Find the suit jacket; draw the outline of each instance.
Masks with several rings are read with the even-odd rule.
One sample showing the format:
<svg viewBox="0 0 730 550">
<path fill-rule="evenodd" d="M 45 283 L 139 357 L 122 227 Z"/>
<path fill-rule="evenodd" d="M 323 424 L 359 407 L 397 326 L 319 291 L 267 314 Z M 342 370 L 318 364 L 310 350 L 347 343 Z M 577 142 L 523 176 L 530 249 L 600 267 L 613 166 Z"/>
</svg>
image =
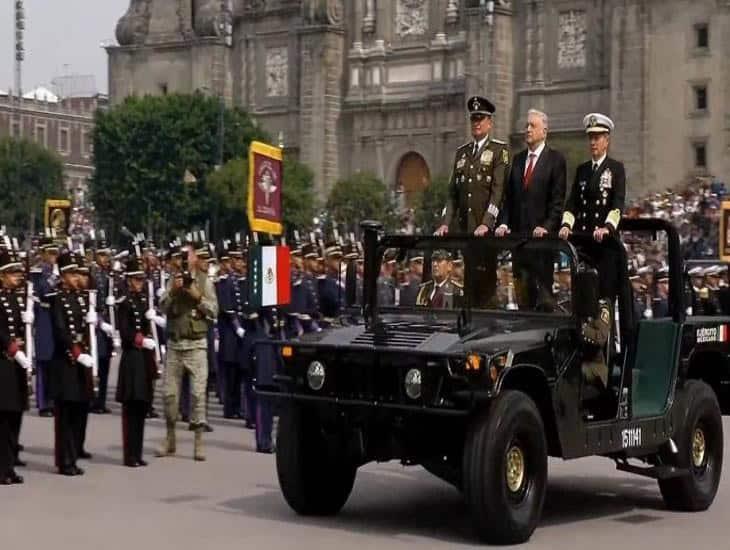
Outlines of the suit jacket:
<svg viewBox="0 0 730 550">
<path fill-rule="evenodd" d="M 504 204 L 502 208 L 499 223 L 506 225 L 514 232 L 531 233 L 535 227 L 543 227 L 552 232 L 559 230 L 565 200 L 566 184 L 566 159 L 561 153 L 546 145 L 534 167 L 529 187 L 525 190 L 523 177 L 528 160 L 528 149 L 515 155 L 506 188 Z"/>
<path fill-rule="evenodd" d="M 625 205 L 625 170 L 622 163 L 607 156 L 606 158 L 593 174 L 591 161 L 582 164 L 577 168 L 574 183 L 568 198 L 563 216 L 562 225 L 566 226 L 575 231 L 592 233 L 597 227 L 606 227 L 612 232 L 616 230 L 620 221 Z"/>
</svg>

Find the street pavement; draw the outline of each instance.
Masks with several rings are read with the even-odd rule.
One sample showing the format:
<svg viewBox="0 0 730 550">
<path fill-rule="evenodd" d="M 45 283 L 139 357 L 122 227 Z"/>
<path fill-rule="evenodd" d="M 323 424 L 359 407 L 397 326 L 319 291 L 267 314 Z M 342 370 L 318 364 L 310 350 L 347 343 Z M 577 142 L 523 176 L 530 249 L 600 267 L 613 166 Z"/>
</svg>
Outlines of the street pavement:
<svg viewBox="0 0 730 550">
<path fill-rule="evenodd" d="M 86 470 L 86 476 L 70 478 L 56 475 L 52 467 L 52 419 L 39 418 L 34 411 L 25 417 L 22 435 L 28 467 L 18 470 L 26 479 L 25 485 L 0 487 L 0 549 L 111 550 L 136 548 L 162 550 L 290 549 L 405 548 L 478 548 L 471 531 L 466 510 L 457 491 L 421 469 L 392 463 L 366 466 L 359 471 L 353 493 L 339 517 L 319 519 L 297 517 L 288 507 L 279 492 L 273 455 L 256 454 L 253 433 L 240 422 L 222 419 L 221 408 L 213 399 L 210 419 L 216 431 L 205 436 L 208 460 L 200 464 L 192 460 L 192 434 L 179 422 L 177 457 L 154 458 L 153 451 L 164 435 L 163 420 L 147 421 L 145 456 L 150 464 L 147 468 L 129 469 L 121 465 L 121 420 L 115 403 L 113 415 L 90 416 L 87 446 L 94 459 L 80 463 Z M 527 547 L 534 549 L 649 549 L 730 548 L 730 473 L 725 475 L 716 501 L 708 512 L 690 514 L 666 512 L 655 481 L 615 471 L 612 461 L 593 458 L 567 462 L 553 459 L 550 463 L 550 483 L 543 520 Z"/>
</svg>

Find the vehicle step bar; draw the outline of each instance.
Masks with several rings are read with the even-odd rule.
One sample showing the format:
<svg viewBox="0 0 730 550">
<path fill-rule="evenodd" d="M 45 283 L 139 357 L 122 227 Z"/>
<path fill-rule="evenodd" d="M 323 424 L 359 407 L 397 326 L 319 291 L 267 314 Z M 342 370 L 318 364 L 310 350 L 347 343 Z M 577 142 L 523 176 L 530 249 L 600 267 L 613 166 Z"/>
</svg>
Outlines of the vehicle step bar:
<svg viewBox="0 0 730 550">
<path fill-rule="evenodd" d="M 645 467 L 633 465 L 626 462 L 616 462 L 616 469 L 622 471 L 634 474 L 659 480 L 685 476 L 689 474 L 689 470 L 668 465 L 660 465 Z"/>
</svg>

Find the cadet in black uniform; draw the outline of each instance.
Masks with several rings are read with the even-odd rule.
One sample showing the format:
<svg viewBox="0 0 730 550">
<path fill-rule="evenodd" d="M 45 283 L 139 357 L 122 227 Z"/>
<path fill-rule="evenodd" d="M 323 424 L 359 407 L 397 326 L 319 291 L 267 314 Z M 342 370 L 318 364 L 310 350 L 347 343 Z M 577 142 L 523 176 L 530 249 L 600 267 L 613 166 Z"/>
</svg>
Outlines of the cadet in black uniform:
<svg viewBox="0 0 730 550">
<path fill-rule="evenodd" d="M 51 393 L 55 403 L 55 453 L 56 465 L 60 474 L 69 476 L 80 475 L 84 473 L 76 464 L 84 414 L 88 410 L 93 390 L 91 371 L 93 359 L 90 353 L 88 341 L 88 332 L 85 320 L 86 310 L 82 303 L 83 298 L 79 290 L 78 267 L 71 254 L 65 253 L 59 256 L 58 263 L 61 276 L 61 286 L 51 306 L 55 347 L 50 379 Z"/>
<path fill-rule="evenodd" d="M 17 426 L 24 410 L 28 408 L 27 374 L 31 367 L 31 362 L 24 350 L 24 328 L 25 297 L 18 291 L 22 281 L 22 264 L 13 257 L 12 252 L 3 249 L 0 253 L 0 279 L 2 286 L 0 293 L 0 344 L 4 352 L 0 356 L 0 485 L 16 484 L 23 483 L 23 478 L 15 472 L 18 444 Z"/>
<path fill-rule="evenodd" d="M 146 312 L 155 306 L 149 304 L 149 297 L 146 291 L 146 276 L 140 260 L 134 256 L 128 259 L 126 267 L 127 294 L 118 304 L 118 324 L 122 346 L 116 395 L 116 399 L 122 406 L 123 445 L 124 465 L 130 467 L 146 466 L 147 462 L 143 460 L 143 444 L 145 417 L 153 396 L 154 381 L 157 370 L 154 360 L 155 342 L 151 336 L 150 320 L 146 319 Z"/>
<path fill-rule="evenodd" d="M 599 274 L 599 288 L 600 296 L 612 303 L 618 288 L 618 275 L 619 267 L 617 254 L 601 244 L 606 237 L 616 232 L 624 210 L 626 187 L 624 167 L 622 163 L 608 156 L 610 141 L 610 135 L 614 128 L 614 122 L 608 117 L 597 112 L 586 116 L 583 121 L 589 141 L 592 159 L 577 168 L 574 183 L 568 197 L 559 235 L 564 239 L 568 239 L 573 231 L 592 234 L 595 244 L 580 250 L 590 256 Z"/>
</svg>

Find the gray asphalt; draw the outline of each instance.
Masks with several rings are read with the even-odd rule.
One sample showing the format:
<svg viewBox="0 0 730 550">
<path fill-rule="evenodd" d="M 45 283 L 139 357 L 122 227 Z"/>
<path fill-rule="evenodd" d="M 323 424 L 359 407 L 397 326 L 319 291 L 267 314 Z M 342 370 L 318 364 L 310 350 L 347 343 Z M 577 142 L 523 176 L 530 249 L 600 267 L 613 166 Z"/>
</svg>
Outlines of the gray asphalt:
<svg viewBox="0 0 730 550">
<path fill-rule="evenodd" d="M 360 470 L 353 493 L 339 517 L 324 519 L 299 518 L 288 507 L 279 493 L 273 455 L 256 454 L 253 434 L 237 421 L 223 420 L 217 402 L 212 408 L 211 420 L 216 431 L 206 436 L 207 462 L 197 463 L 192 460 L 192 434 L 179 425 L 178 457 L 154 459 L 153 448 L 161 441 L 164 428 L 161 420 L 148 421 L 146 436 L 148 467 L 134 470 L 121 466 L 121 422 L 117 406 L 112 415 L 90 417 L 87 447 L 95 457 L 84 464 L 86 476 L 74 478 L 59 477 L 52 469 L 52 421 L 31 413 L 25 417 L 22 436 L 28 467 L 18 471 L 27 478 L 23 486 L 0 487 L 0 548 L 5 549 L 127 549 L 131 548 L 224 550 L 248 548 L 279 549 L 411 548 L 476 548 L 465 509 L 457 491 L 418 468 L 406 468 L 394 463 L 367 466 Z M 649 549 L 730 548 L 730 475 L 725 475 L 716 501 L 709 511 L 695 514 L 672 513 L 665 510 L 655 481 L 617 472 L 607 459 L 586 459 L 568 462 L 551 460 L 549 493 L 542 523 L 526 547 L 534 549 Z"/>
</svg>

